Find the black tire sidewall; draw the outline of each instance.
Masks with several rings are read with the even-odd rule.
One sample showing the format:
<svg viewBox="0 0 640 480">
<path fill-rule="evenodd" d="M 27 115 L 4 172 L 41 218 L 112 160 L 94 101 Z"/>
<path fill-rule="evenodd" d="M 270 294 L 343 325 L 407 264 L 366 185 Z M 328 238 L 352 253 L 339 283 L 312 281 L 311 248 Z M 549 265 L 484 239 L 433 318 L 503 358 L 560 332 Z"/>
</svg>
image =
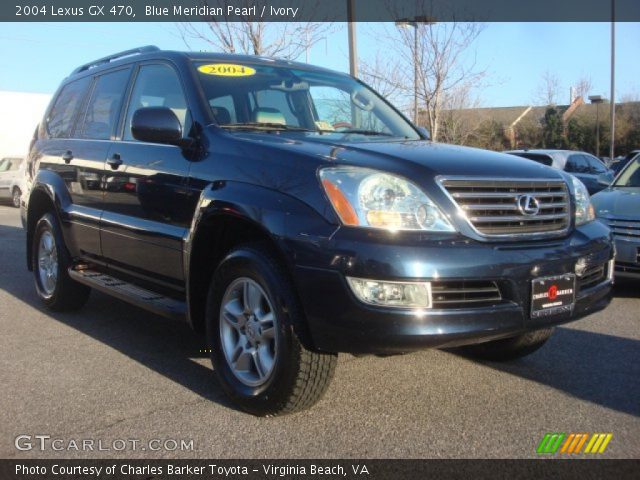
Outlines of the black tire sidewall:
<svg viewBox="0 0 640 480">
<path fill-rule="evenodd" d="M 295 383 L 300 357 L 300 345 L 293 331 L 293 323 L 298 310 L 288 279 L 270 265 L 264 254 L 258 249 L 241 247 L 232 252 L 220 265 L 213 277 L 207 303 L 207 340 L 211 353 L 211 359 L 220 382 L 227 394 L 235 400 L 246 410 L 259 414 L 267 413 L 286 401 Z M 240 277 L 247 277 L 257 282 L 268 296 L 275 313 L 278 328 L 277 343 L 278 352 L 273 371 L 268 381 L 257 387 L 250 387 L 242 383 L 232 372 L 227 362 L 222 349 L 220 335 L 219 313 L 223 296 L 231 282 Z"/>
</svg>

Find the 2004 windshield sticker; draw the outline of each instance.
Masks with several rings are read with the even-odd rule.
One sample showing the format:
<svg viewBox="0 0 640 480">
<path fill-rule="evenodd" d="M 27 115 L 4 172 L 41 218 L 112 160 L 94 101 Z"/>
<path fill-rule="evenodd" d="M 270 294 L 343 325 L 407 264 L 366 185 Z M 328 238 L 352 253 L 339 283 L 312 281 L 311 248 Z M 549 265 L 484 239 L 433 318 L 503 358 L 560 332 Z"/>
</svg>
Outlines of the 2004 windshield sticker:
<svg viewBox="0 0 640 480">
<path fill-rule="evenodd" d="M 250 67 L 242 65 L 218 63 L 219 64 L 208 64 L 199 66 L 198 71 L 204 74 L 210 75 L 221 76 L 241 77 L 242 76 L 251 76 L 255 74 L 256 70 Z"/>
</svg>

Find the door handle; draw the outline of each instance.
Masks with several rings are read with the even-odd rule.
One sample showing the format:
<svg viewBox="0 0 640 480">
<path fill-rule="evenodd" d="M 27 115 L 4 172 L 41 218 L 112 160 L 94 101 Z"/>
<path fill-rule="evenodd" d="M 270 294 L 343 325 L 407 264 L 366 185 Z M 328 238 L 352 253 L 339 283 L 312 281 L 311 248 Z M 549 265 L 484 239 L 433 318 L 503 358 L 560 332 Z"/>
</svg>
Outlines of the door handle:
<svg viewBox="0 0 640 480">
<path fill-rule="evenodd" d="M 119 154 L 115 153 L 112 157 L 107 160 L 107 164 L 109 164 L 112 170 L 117 170 L 119 167 L 123 162 Z"/>
<path fill-rule="evenodd" d="M 72 159 L 74 158 L 72 152 L 69 150 L 67 150 L 62 156 L 62 158 L 66 164 L 69 164 Z"/>
</svg>

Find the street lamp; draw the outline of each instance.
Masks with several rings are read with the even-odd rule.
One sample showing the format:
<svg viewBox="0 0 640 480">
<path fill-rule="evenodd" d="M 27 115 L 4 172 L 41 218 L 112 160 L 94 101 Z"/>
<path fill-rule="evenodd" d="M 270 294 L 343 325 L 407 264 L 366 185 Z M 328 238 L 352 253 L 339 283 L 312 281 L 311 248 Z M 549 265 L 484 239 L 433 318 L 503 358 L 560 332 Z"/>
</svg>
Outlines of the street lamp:
<svg viewBox="0 0 640 480">
<path fill-rule="evenodd" d="M 596 157 L 600 157 L 600 143 L 599 120 L 599 104 L 603 103 L 607 100 L 599 95 L 588 96 L 589 101 L 593 104 L 596 104 Z"/>
<path fill-rule="evenodd" d="M 406 18 L 400 19 L 395 22 L 395 25 L 400 28 L 407 28 L 411 27 L 414 28 L 414 45 L 413 52 L 414 74 L 414 95 L 413 108 L 414 114 L 413 118 L 414 124 L 418 125 L 418 78 L 419 74 L 418 69 L 418 29 L 421 24 L 428 25 L 432 25 L 436 23 L 434 18 L 426 16 L 418 16 L 411 18 Z"/>
<path fill-rule="evenodd" d="M 357 77 L 358 73 L 357 64 L 357 51 L 356 36 L 355 13 L 355 9 L 354 0 L 347 0 L 347 8 L 348 30 L 349 55 L 350 67 L 350 73 L 353 77 Z"/>
</svg>

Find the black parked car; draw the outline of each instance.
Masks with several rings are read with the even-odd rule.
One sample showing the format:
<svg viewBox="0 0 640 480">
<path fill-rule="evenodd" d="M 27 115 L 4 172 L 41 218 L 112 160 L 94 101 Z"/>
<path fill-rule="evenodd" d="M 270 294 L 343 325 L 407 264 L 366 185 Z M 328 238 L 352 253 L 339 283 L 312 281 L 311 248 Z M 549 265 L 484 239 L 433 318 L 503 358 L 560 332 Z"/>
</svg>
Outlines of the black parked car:
<svg viewBox="0 0 640 480">
<path fill-rule="evenodd" d="M 322 396 L 332 376 L 338 352 L 388 354 L 442 346 L 462 346 L 481 358 L 508 359 L 526 355 L 543 345 L 555 325 L 574 320 L 605 307 L 609 301 L 613 252 L 609 228 L 595 221 L 588 192 L 580 182 L 558 170 L 503 154 L 433 143 L 391 105 L 364 84 L 347 75 L 292 62 L 247 56 L 168 52 L 147 46 L 82 65 L 63 81 L 44 117 L 28 159 L 34 179 L 23 214 L 27 230 L 28 268 L 33 269 L 38 295 L 50 309 L 62 310 L 82 307 L 93 288 L 163 315 L 183 319 L 206 334 L 214 367 L 223 388 L 243 409 L 263 416 L 307 408 Z M 100 175 L 101 195 L 82 187 L 69 169 Z"/>
<path fill-rule="evenodd" d="M 605 187 L 598 181 L 606 177 L 610 183 L 614 177 L 613 171 L 607 168 L 604 163 L 594 156 L 585 152 L 567 150 L 537 149 L 535 150 L 517 150 L 505 152 L 510 154 L 515 155 L 533 160 L 545 165 L 567 172 L 577 177 L 587 188 L 590 194 L 595 194 Z"/>
</svg>

